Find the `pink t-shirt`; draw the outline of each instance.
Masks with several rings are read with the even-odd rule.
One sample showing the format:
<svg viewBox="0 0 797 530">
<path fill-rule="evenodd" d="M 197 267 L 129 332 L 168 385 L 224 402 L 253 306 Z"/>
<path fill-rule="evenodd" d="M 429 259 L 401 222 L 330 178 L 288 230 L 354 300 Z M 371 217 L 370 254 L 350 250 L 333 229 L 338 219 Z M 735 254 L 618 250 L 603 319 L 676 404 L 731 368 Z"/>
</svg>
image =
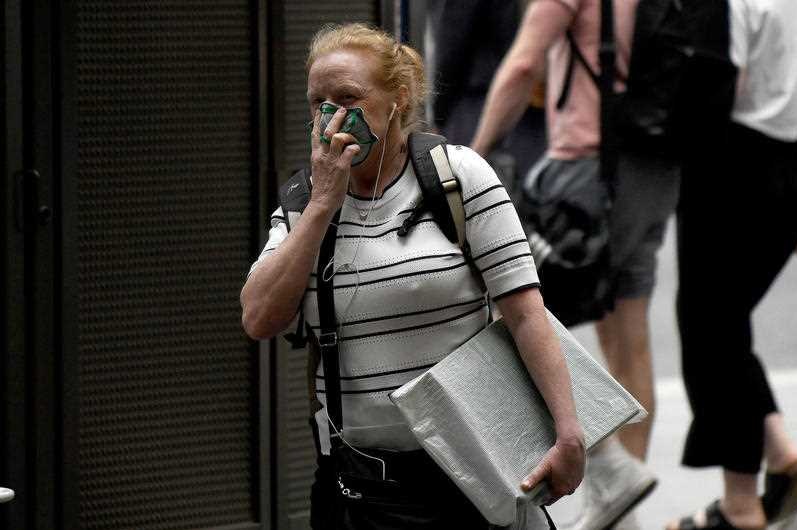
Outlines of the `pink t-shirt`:
<svg viewBox="0 0 797 530">
<path fill-rule="evenodd" d="M 574 68 L 569 96 L 563 109 L 557 110 L 556 105 L 562 90 L 571 52 L 567 37 L 563 34 L 550 48 L 548 54 L 547 97 L 546 105 L 548 132 L 548 156 L 555 159 L 572 159 L 596 156 L 600 141 L 600 97 L 597 87 L 584 67 L 577 61 Z M 600 0 L 543 0 L 559 2 L 574 12 L 574 17 L 570 27 L 579 48 L 590 64 L 594 72 L 599 72 L 598 52 L 600 45 Z M 637 0 L 614 0 L 615 35 L 618 78 L 615 89 L 619 91 L 624 89 L 623 81 L 627 75 Z"/>
</svg>

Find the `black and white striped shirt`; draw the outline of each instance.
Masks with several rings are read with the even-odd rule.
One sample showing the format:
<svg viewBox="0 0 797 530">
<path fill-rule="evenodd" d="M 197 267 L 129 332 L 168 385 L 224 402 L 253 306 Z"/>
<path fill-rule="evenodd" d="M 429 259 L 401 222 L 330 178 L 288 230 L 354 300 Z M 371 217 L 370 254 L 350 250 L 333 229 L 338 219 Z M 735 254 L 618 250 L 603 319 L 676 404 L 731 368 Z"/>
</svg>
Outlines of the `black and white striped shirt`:
<svg viewBox="0 0 797 530">
<path fill-rule="evenodd" d="M 488 310 L 479 275 L 493 300 L 518 290 L 540 285 L 528 244 L 513 205 L 495 173 L 483 159 L 466 147 L 448 146 L 449 160 L 462 188 L 466 219 L 466 235 L 478 273 L 474 272 L 457 245 L 446 238 L 428 212 L 419 218 L 406 236 L 398 236 L 398 230 L 421 198 L 421 191 L 410 163 L 372 206 L 370 199 L 348 195 L 342 207 L 336 245 L 334 286 L 339 328 L 341 381 L 345 438 L 351 445 L 409 450 L 419 447 L 395 406 L 389 401 L 388 394 L 436 363 L 488 324 Z M 268 242 L 252 270 L 269 257 L 288 234 L 281 209 L 272 215 Z M 304 300 L 305 319 L 317 331 L 319 322 L 316 295 L 316 273 L 311 274 Z M 325 403 L 323 368 L 318 366 L 316 385 L 320 402 Z"/>
</svg>

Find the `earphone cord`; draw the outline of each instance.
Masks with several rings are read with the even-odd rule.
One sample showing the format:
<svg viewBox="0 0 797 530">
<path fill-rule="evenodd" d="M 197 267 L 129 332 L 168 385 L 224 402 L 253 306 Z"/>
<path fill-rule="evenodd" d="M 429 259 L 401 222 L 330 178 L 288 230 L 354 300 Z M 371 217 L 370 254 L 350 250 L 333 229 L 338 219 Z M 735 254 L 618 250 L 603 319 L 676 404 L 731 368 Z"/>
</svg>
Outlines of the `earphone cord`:
<svg viewBox="0 0 797 530">
<path fill-rule="evenodd" d="M 332 421 L 328 414 L 326 407 L 323 408 L 324 412 L 336 436 L 339 437 L 342 442 L 352 450 L 357 453 L 367 458 L 372 459 L 377 461 L 381 464 L 382 470 L 382 480 L 386 480 L 386 464 L 384 460 L 375 456 L 366 453 L 360 450 L 349 444 L 343 435 L 338 429 Z"/>
<path fill-rule="evenodd" d="M 341 264 L 339 267 L 334 267 L 336 252 L 325 266 L 322 277 L 323 281 L 330 281 L 339 271 L 352 268 L 356 274 L 356 279 L 354 292 L 351 297 L 338 321 L 340 328 L 347 318 L 350 309 L 359 289 L 360 283 L 360 273 L 356 261 L 361 243 L 364 237 L 365 227 L 369 219 L 374 207 L 386 149 L 387 139 L 395 109 L 395 105 L 391 113 L 383 141 L 376 179 L 374 184 L 368 212 L 360 224 L 360 233 L 356 242 L 354 254 L 349 262 Z M 327 277 L 327 271 L 332 267 L 332 274 Z"/>
</svg>

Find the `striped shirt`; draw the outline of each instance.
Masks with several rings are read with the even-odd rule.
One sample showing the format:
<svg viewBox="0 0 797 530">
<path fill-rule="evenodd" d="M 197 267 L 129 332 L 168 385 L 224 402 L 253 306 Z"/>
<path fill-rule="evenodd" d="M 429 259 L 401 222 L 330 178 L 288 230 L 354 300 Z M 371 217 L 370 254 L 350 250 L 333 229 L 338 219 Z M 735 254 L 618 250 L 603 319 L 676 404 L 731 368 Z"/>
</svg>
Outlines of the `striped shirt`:
<svg viewBox="0 0 797 530">
<path fill-rule="evenodd" d="M 466 235 L 478 273 L 469 265 L 457 244 L 448 240 L 428 212 L 419 218 L 404 237 L 397 232 L 422 197 L 412 165 L 407 164 L 402 173 L 371 206 L 370 199 L 347 195 L 342 207 L 336 245 L 333 282 L 339 326 L 341 382 L 345 440 L 355 446 L 405 450 L 418 449 L 418 445 L 388 394 L 425 371 L 483 328 L 488 323 L 488 308 L 482 288 L 482 281 L 493 299 L 539 284 L 529 246 L 510 198 L 490 166 L 474 152 L 463 146 L 447 146 L 451 167 L 461 183 L 466 217 Z M 268 242 L 252 270 L 269 257 L 288 234 L 282 210 L 278 209 L 272 216 Z M 319 328 L 316 292 L 317 279 L 315 273 L 310 276 L 304 300 L 304 317 L 316 332 Z M 325 403 L 323 366 L 318 367 L 316 385 L 319 401 Z M 319 421 L 320 432 L 327 428 Z"/>
</svg>

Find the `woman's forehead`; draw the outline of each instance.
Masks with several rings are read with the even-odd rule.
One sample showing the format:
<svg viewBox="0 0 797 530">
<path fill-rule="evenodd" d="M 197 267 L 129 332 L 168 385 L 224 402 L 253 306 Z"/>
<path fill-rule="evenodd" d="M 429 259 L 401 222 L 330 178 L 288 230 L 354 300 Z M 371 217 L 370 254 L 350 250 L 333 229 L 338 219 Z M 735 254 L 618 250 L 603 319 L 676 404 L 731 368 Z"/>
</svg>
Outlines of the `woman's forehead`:
<svg viewBox="0 0 797 530">
<path fill-rule="evenodd" d="M 308 76 L 308 83 L 311 89 L 324 87 L 329 84 L 336 86 L 343 82 L 355 84 L 365 88 L 373 88 L 376 84 L 376 59 L 363 50 L 349 49 L 331 51 L 318 57 L 311 66 Z"/>
</svg>

